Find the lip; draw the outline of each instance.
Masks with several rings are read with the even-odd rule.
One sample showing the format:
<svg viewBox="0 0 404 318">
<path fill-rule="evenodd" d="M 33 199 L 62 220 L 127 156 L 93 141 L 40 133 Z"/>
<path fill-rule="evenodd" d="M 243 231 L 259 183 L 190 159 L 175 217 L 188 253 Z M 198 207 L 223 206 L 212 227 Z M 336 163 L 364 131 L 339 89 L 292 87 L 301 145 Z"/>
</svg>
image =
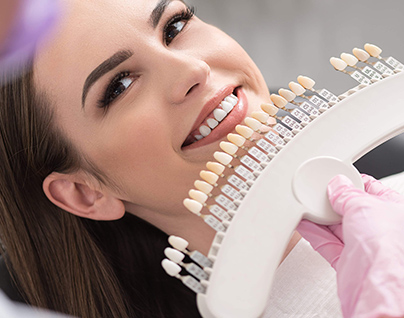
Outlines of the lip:
<svg viewBox="0 0 404 318">
<path fill-rule="evenodd" d="M 241 87 L 236 88 L 233 86 L 228 86 L 219 91 L 213 98 L 206 103 L 190 132 L 191 132 L 201 125 L 204 120 L 220 103 L 225 97 L 229 95 L 235 90 L 236 95 L 238 98 L 238 102 L 233 109 L 217 127 L 207 136 L 202 139 L 182 148 L 183 151 L 194 149 L 207 145 L 221 139 L 234 130 L 236 125 L 242 122 L 247 113 L 248 107 L 248 102 L 245 93 Z"/>
</svg>

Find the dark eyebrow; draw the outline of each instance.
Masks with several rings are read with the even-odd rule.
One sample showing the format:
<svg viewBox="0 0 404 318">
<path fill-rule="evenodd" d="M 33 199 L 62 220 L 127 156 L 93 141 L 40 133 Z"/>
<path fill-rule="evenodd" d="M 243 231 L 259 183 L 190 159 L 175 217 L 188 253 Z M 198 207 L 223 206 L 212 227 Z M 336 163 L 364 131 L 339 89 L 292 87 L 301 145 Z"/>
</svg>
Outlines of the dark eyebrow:
<svg viewBox="0 0 404 318">
<path fill-rule="evenodd" d="M 174 1 L 172 0 L 160 0 L 153 11 L 152 12 L 150 18 L 150 24 L 154 27 L 152 28 L 156 28 L 166 8 L 171 1 Z"/>
<path fill-rule="evenodd" d="M 82 106 L 84 109 L 85 100 L 87 96 L 89 90 L 94 83 L 103 76 L 107 73 L 115 68 L 133 55 L 133 52 L 129 50 L 121 50 L 116 53 L 106 60 L 93 70 L 87 78 L 83 87 L 82 100 Z"/>
</svg>

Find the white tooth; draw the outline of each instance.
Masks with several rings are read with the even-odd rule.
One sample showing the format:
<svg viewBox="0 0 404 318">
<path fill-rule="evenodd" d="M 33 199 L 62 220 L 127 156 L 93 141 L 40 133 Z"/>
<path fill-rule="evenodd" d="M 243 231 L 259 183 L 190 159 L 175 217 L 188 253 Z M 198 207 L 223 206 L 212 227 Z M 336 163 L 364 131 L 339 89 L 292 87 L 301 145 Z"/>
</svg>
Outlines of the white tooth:
<svg viewBox="0 0 404 318">
<path fill-rule="evenodd" d="M 195 137 L 194 135 L 195 139 L 200 140 L 205 137 L 201 135 L 195 135 Z"/>
<path fill-rule="evenodd" d="M 202 125 L 201 127 L 200 125 L 199 131 L 203 137 L 205 137 L 209 135 L 211 131 L 212 130 L 208 127 L 204 125 Z"/>
<path fill-rule="evenodd" d="M 209 118 L 207 121 L 208 126 L 212 129 L 214 129 L 219 123 L 219 122 L 212 118 Z"/>
<path fill-rule="evenodd" d="M 238 100 L 238 98 L 232 94 L 232 95 L 226 97 L 224 100 L 230 103 L 234 106 L 237 104 Z"/>
<path fill-rule="evenodd" d="M 213 113 L 215 118 L 218 122 L 222 121 L 227 115 L 227 114 L 224 110 L 220 109 L 215 109 Z"/>
<path fill-rule="evenodd" d="M 228 113 L 233 109 L 234 105 L 231 103 L 226 101 L 222 101 L 221 104 L 221 106 L 226 113 Z"/>
</svg>

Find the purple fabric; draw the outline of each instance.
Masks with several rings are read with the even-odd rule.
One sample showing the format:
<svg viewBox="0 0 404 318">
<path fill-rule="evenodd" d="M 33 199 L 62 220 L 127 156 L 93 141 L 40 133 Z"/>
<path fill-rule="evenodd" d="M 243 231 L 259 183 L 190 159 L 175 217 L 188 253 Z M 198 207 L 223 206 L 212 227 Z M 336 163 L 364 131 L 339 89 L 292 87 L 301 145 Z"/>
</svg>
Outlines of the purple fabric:
<svg viewBox="0 0 404 318">
<path fill-rule="evenodd" d="M 9 32 L 4 43 L 0 43 L 0 69 L 2 72 L 6 71 L 17 64 L 18 65 L 28 60 L 34 53 L 36 45 L 40 39 L 42 37 L 48 32 L 58 19 L 60 13 L 59 0 L 22 0 L 20 8 L 14 21 L 14 25 Z"/>
</svg>

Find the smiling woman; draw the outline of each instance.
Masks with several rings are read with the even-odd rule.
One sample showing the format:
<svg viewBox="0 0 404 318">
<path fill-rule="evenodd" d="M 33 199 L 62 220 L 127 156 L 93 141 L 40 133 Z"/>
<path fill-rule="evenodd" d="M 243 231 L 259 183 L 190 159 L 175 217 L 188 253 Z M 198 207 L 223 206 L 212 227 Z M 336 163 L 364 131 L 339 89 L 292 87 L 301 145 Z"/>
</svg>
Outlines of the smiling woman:
<svg viewBox="0 0 404 318">
<path fill-rule="evenodd" d="M 198 317 L 194 297 L 177 282 L 164 274 L 160 266 L 168 234 L 180 235 L 190 241 L 190 248 L 207 252 L 214 235 L 213 230 L 199 218 L 187 212 L 181 203 L 197 175 L 229 132 L 261 103 L 269 100 L 269 94 L 259 70 L 241 47 L 224 33 L 194 16 L 193 11 L 183 1 L 115 0 L 63 0 L 65 14 L 52 39 L 38 49 L 29 69 L 22 77 L 9 79 L 0 91 L 0 207 L 0 235 L 5 247 L 3 254 L 24 300 L 31 304 L 82 317 Z"/>
</svg>

